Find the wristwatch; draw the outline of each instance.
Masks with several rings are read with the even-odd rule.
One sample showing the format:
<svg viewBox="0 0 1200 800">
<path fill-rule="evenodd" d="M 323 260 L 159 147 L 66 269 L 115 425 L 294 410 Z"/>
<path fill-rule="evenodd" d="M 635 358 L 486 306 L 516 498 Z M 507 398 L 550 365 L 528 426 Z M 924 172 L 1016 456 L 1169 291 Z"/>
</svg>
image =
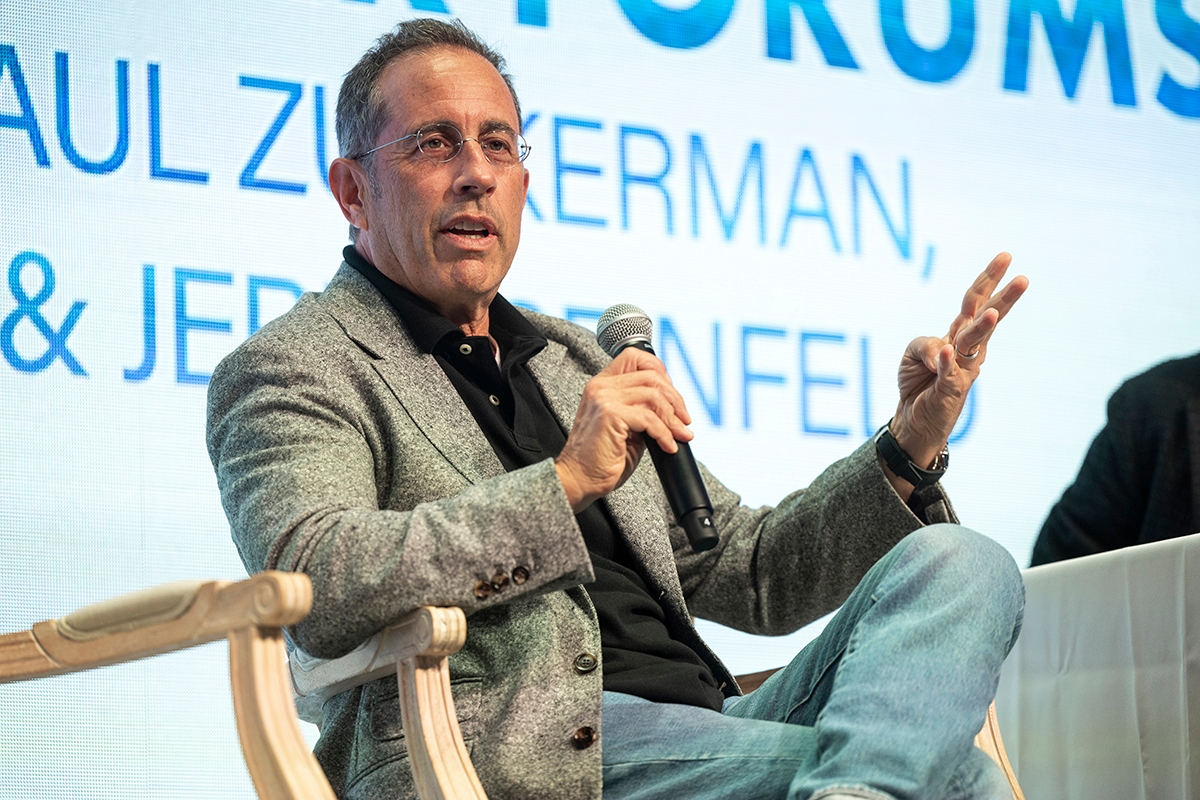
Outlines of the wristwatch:
<svg viewBox="0 0 1200 800">
<path fill-rule="evenodd" d="M 919 467 L 901 447 L 891 432 L 890 421 L 877 431 L 873 439 L 877 451 L 892 472 L 917 488 L 933 485 L 938 482 L 947 469 L 949 461 L 948 449 L 944 447 L 928 468 Z"/>
</svg>

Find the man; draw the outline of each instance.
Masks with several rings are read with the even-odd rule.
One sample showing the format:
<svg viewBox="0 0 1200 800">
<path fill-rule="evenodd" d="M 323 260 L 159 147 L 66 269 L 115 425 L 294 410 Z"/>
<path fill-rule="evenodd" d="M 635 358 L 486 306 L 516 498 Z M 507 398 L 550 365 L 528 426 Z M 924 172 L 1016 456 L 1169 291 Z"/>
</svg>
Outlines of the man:
<svg viewBox="0 0 1200 800">
<path fill-rule="evenodd" d="M 519 107 L 501 59 L 461 26 L 417 19 L 382 37 L 348 74 L 337 103 L 340 157 L 330 167 L 330 186 L 352 228 L 352 245 L 326 292 L 306 297 L 222 362 L 211 382 L 208 443 L 235 539 L 247 568 L 305 571 L 314 581 L 314 611 L 290 632 L 297 646 L 315 656 L 337 657 L 421 604 L 460 605 L 469 616 L 467 645 L 449 661 L 460 723 L 485 789 L 495 798 L 661 797 L 816 798 L 1002 797 L 1008 791 L 996 767 L 972 745 L 1019 624 L 1023 594 L 1015 563 L 996 543 L 951 524 L 953 511 L 936 482 L 940 455 L 997 324 L 1025 289 L 1022 277 L 992 296 L 1010 259 L 998 256 L 968 293 L 947 337 L 914 339 L 902 361 L 898 412 L 880 441 L 897 476 L 868 443 L 775 509 L 750 509 L 705 471 L 722 542 L 708 553 L 692 553 L 643 454 L 643 432 L 669 452 L 691 437 L 688 411 L 657 359 L 633 348 L 610 360 L 576 325 L 515 309 L 497 293 L 517 248 L 527 180 Z M 337 695 L 325 705 L 316 752 L 339 794 L 352 799 L 414 796 L 393 682 L 385 679 Z M 843 610 L 814 645 L 747 698 L 693 629 L 692 614 L 758 633 L 786 633 L 844 603 Z"/>
<path fill-rule="evenodd" d="M 1200 353 L 1188 357 L 1166 361 L 1123 383 L 1108 401 L 1108 422 L 1092 442 L 1075 481 L 1049 513 L 1033 549 L 1032 566 L 1200 532 L 1200 417 Z"/>
</svg>

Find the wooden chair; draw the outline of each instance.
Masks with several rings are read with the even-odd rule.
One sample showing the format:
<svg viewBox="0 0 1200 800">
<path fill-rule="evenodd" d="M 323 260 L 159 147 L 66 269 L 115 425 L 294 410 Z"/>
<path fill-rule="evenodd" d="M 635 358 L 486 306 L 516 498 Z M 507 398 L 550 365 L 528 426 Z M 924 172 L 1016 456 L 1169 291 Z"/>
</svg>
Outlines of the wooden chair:
<svg viewBox="0 0 1200 800">
<path fill-rule="evenodd" d="M 0 683 L 44 677 L 130 661 L 227 638 L 229 642 L 231 682 L 238 733 L 249 772 L 259 797 L 272 800 L 335 800 L 334 793 L 301 734 L 294 709 L 281 627 L 300 621 L 311 609 L 311 585 L 306 575 L 266 571 L 241 582 L 185 582 L 163 585 L 88 606 L 64 617 L 35 624 L 30 630 L 0 635 Z"/>
<path fill-rule="evenodd" d="M 311 586 L 306 575 L 267 571 L 241 582 L 186 582 L 160 586 L 89 606 L 59 619 L 40 622 L 27 631 L 0 635 L 0 683 L 37 678 L 120 663 L 227 638 L 230 646 L 231 678 L 239 738 L 255 789 L 262 800 L 334 800 L 334 793 L 299 731 L 296 714 L 317 722 L 325 699 L 360 684 L 395 672 L 398 676 L 401 711 L 415 781 L 422 800 L 487 800 L 463 742 L 451 695 L 447 657 L 461 648 L 466 638 L 466 620 L 461 608 L 422 607 L 342 658 L 327 661 L 296 654 L 291 663 L 293 685 L 289 688 L 282 627 L 300 621 L 311 608 Z M 1016 800 L 1025 800 L 1006 757 L 993 706 L 975 743 L 1006 771 Z M 743 690 L 753 690 L 774 670 L 739 677 Z"/>
<path fill-rule="evenodd" d="M 231 683 L 239 738 L 254 787 L 261 800 L 335 800 L 334 792 L 300 732 L 281 627 L 299 622 L 312 607 L 311 583 L 304 574 L 265 572 L 240 582 L 181 582 L 155 587 L 91 605 L 58 619 L 38 623 L 28 630 L 0 635 L 0 684 L 85 670 L 135 660 L 227 638 L 229 642 Z M 485 798 L 462 741 L 450 692 L 447 656 L 459 650 L 466 638 L 466 619 L 460 608 L 424 608 L 418 610 L 379 636 L 389 644 L 387 663 L 374 673 L 359 673 L 350 685 L 356 685 L 388 672 L 398 673 L 404 728 L 421 797 L 425 800 L 448 798 Z M 336 664 L 352 665 L 361 648 Z"/>
</svg>

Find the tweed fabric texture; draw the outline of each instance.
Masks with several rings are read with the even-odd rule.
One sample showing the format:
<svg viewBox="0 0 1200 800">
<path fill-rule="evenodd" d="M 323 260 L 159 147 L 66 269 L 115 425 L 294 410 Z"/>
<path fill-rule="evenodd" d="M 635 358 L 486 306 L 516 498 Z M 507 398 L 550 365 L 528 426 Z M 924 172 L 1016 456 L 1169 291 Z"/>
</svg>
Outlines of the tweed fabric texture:
<svg viewBox="0 0 1200 800">
<path fill-rule="evenodd" d="M 210 383 L 207 442 L 234 540 L 248 570 L 304 571 L 314 582 L 314 607 L 309 616 L 288 632 L 298 646 L 317 657 L 338 657 L 421 604 L 461 606 L 469 616 L 466 645 L 449 663 L 462 731 L 488 796 L 510 798 L 600 798 L 602 669 L 580 676 L 571 665 L 577 654 L 601 652 L 596 614 L 583 586 L 594 577 L 587 551 L 551 460 L 507 474 L 434 357 L 419 352 L 390 306 L 363 277 L 344 263 L 323 293 L 304 295 L 291 311 L 256 333 L 219 365 Z M 758 634 L 788 633 L 838 606 L 874 562 L 921 522 L 892 490 L 869 442 L 774 508 L 741 506 L 739 497 L 704 470 L 722 539 L 716 549 L 694 554 L 672 516 L 649 459 L 608 500 L 617 527 L 666 613 L 670 632 L 701 654 L 730 694 L 738 692 L 734 679 L 694 630 L 693 614 Z M 327 702 L 316 752 L 340 797 L 415 798 L 393 680 L 383 679 L 338 695 Z M 560 320 L 529 312 L 528 317 L 550 343 L 528 363 L 558 420 L 569 430 L 587 379 L 609 362 L 589 331 Z M 521 568 L 529 577 L 481 599 L 472 591 L 478 582 Z M 936 486 L 924 522 L 955 521 L 948 501 Z M 570 736 L 584 725 L 601 733 L 596 745 L 576 750 Z"/>
</svg>

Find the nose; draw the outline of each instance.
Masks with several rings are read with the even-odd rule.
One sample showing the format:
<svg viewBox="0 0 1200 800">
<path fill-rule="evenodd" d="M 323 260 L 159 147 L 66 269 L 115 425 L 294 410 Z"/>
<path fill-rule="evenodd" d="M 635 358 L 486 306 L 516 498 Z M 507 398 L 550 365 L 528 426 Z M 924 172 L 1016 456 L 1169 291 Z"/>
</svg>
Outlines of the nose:
<svg viewBox="0 0 1200 800">
<path fill-rule="evenodd" d="M 457 171 L 454 183 L 455 193 L 484 195 L 493 191 L 496 185 L 496 175 L 497 169 L 486 157 L 478 139 L 471 137 L 463 139 L 459 154 L 451 163 L 455 164 Z M 468 142 L 473 142 L 475 146 L 469 147 Z"/>
</svg>

